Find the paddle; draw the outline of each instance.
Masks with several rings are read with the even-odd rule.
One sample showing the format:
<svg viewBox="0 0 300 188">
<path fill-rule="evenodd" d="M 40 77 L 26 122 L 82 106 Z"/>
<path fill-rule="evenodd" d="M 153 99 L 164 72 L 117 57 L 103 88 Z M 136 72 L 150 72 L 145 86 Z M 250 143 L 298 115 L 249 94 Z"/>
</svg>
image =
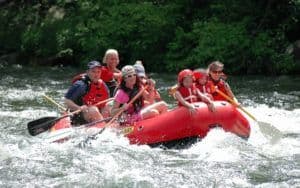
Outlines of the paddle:
<svg viewBox="0 0 300 188">
<path fill-rule="evenodd" d="M 239 104 L 217 88 L 215 88 L 215 91 L 221 95 L 229 101 L 230 103 L 239 108 L 258 124 L 261 131 L 264 135 L 268 135 L 272 137 L 272 141 L 273 143 L 275 142 L 283 136 L 280 130 L 279 130 L 275 127 L 268 123 L 259 121 L 249 112 Z"/>
<path fill-rule="evenodd" d="M 88 138 L 94 138 L 98 135 L 100 134 L 115 121 L 125 110 L 124 108 L 121 108 L 112 118 L 100 131 L 93 135 Z M 145 86 L 126 104 L 130 105 L 133 104 L 136 100 L 137 99 L 138 99 L 147 88 L 149 86 Z"/>
<path fill-rule="evenodd" d="M 173 85 L 172 87 L 168 88 L 168 93 L 170 96 L 174 96 L 174 95 L 178 88 L 178 84 Z"/>
<path fill-rule="evenodd" d="M 96 124 L 101 123 L 105 121 L 105 122 L 111 119 L 113 117 L 108 117 L 103 119 L 94 121 L 89 123 L 74 127 L 69 128 L 59 129 L 55 131 L 51 132 L 51 134 L 49 134 L 45 137 L 43 138 L 48 142 L 56 142 L 60 140 L 62 140 L 71 136 L 75 131 L 80 130 L 84 128 L 88 128 Z"/>
<path fill-rule="evenodd" d="M 45 94 L 43 94 L 43 97 L 47 98 L 46 99 L 54 104 L 59 108 L 64 111 L 66 111 L 66 108 L 55 101 L 51 98 Z"/>
<path fill-rule="evenodd" d="M 32 121 L 28 123 L 27 127 L 30 135 L 35 136 L 50 129 L 57 121 L 66 117 L 72 116 L 82 111 L 81 109 L 75 111 L 59 117 L 44 117 L 37 120 Z M 114 99 L 113 98 L 109 98 L 109 99 L 98 102 L 98 103 L 94 105 L 97 106 L 110 101 Z M 50 97 L 52 103 L 53 101 L 54 103 L 55 104 L 59 104 L 52 100 Z"/>
</svg>

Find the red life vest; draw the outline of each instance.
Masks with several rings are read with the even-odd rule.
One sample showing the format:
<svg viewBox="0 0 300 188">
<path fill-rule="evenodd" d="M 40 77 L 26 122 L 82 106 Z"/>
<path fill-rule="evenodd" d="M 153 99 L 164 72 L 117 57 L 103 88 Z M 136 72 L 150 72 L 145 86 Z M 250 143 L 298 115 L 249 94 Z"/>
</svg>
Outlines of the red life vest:
<svg viewBox="0 0 300 188">
<path fill-rule="evenodd" d="M 226 89 L 226 83 L 225 81 L 221 79 L 217 82 L 214 82 L 214 81 L 210 79 L 207 84 L 208 87 L 207 87 L 210 91 L 211 95 L 212 93 L 213 100 L 218 101 L 226 101 L 226 98 L 225 98 L 217 92 L 211 92 L 215 90 L 213 89 L 217 87 L 220 91 L 221 91 L 227 95 L 228 95 L 228 93 Z"/>
<path fill-rule="evenodd" d="M 210 90 L 207 84 L 203 85 L 202 85 L 198 83 L 196 83 L 195 86 L 198 90 L 199 88 L 199 91 L 205 94 L 210 93 Z"/>
<path fill-rule="evenodd" d="M 197 101 L 197 97 L 196 88 L 194 84 L 191 88 L 188 88 L 181 86 L 178 88 L 179 93 L 180 93 L 184 100 L 190 103 L 196 102 Z M 178 104 L 179 106 L 183 106 L 179 101 Z"/>
<path fill-rule="evenodd" d="M 109 94 L 106 86 L 104 82 L 100 79 L 97 83 L 90 83 L 89 89 L 87 93 L 83 96 L 82 100 L 84 104 L 89 105 L 93 105 L 101 101 L 105 100 L 109 98 Z M 105 103 L 97 107 L 101 108 L 105 106 Z"/>
<path fill-rule="evenodd" d="M 101 69 L 101 79 L 105 82 L 109 82 L 113 80 L 114 80 L 114 76 L 113 72 L 108 69 L 108 67 L 104 66 L 102 66 Z"/>
</svg>

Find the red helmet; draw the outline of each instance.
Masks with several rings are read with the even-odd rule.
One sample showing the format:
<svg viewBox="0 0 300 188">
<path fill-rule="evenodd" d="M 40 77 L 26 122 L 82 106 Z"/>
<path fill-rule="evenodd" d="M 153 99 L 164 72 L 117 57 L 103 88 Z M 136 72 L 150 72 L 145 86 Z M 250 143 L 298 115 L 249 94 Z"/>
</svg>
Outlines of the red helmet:
<svg viewBox="0 0 300 188">
<path fill-rule="evenodd" d="M 192 76 L 193 78 L 193 71 L 192 71 L 189 69 L 185 69 L 181 71 L 178 75 L 178 82 L 181 83 L 183 79 L 184 78 L 188 76 Z"/>
<path fill-rule="evenodd" d="M 194 70 L 193 73 L 195 79 L 197 80 L 208 76 L 207 72 L 205 71 L 207 70 L 202 69 L 204 70 L 200 69 L 198 70 Z"/>
</svg>

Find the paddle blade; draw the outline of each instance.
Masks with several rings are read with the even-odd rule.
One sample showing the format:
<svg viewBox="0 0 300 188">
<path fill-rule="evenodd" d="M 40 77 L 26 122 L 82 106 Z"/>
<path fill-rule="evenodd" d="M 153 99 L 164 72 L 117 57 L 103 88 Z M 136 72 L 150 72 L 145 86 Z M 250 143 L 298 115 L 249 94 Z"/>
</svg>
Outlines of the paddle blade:
<svg viewBox="0 0 300 188">
<path fill-rule="evenodd" d="M 27 124 L 28 131 L 30 135 L 35 136 L 50 129 L 55 123 L 55 122 L 57 119 L 57 117 L 44 117 L 37 120 L 32 121 Z"/>
<path fill-rule="evenodd" d="M 265 135 L 267 137 L 271 138 L 271 143 L 275 143 L 279 141 L 283 136 L 283 134 L 280 130 L 268 123 L 259 121 L 256 123 L 258 123 L 260 130 L 264 136 Z"/>
</svg>

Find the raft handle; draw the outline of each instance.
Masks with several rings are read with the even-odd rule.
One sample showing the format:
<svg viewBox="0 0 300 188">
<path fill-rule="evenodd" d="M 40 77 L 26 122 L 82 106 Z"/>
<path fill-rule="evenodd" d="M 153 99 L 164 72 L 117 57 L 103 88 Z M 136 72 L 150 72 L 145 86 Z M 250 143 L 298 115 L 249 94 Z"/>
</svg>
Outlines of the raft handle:
<svg viewBox="0 0 300 188">
<path fill-rule="evenodd" d="M 139 126 L 138 129 L 138 131 L 141 131 L 143 128 L 143 126 Z"/>
<path fill-rule="evenodd" d="M 222 125 L 215 123 L 217 124 L 211 124 L 207 126 L 210 128 L 210 129 L 220 127 L 222 127 Z"/>
</svg>

